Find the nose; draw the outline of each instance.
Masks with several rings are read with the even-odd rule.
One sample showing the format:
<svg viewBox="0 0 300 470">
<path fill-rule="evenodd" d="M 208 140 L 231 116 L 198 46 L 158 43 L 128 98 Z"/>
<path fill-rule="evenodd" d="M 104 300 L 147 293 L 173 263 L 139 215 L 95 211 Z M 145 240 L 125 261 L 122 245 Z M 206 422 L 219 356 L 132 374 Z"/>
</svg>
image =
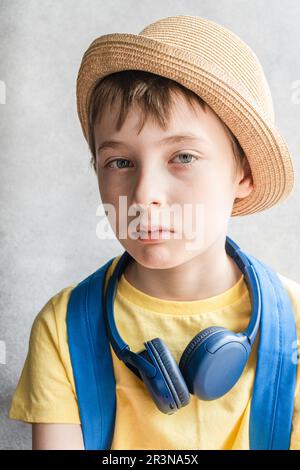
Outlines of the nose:
<svg viewBox="0 0 300 470">
<path fill-rule="evenodd" d="M 158 209 L 166 204 L 166 184 L 163 183 L 161 175 L 159 176 L 158 169 L 152 168 L 153 169 L 147 168 L 147 170 L 144 168 L 137 176 L 137 180 L 135 185 L 133 185 L 132 201 L 132 205 L 141 207 L 144 211 L 150 209 Z"/>
</svg>

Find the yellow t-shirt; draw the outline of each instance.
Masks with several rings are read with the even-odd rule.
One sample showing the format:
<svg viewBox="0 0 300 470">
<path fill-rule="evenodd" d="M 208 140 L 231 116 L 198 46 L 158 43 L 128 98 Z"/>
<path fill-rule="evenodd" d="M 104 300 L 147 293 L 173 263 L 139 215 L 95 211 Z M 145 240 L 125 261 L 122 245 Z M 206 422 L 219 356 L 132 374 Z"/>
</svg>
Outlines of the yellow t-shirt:
<svg viewBox="0 0 300 470">
<path fill-rule="evenodd" d="M 222 450 L 229 449 L 244 450 L 249 449 L 249 418 L 252 388 L 254 381 L 259 333 L 258 333 L 248 362 L 237 384 L 225 395 L 216 400 L 202 401 L 192 394 L 189 404 L 169 416 L 159 411 L 142 381 L 118 359 L 111 347 L 116 385 L 117 407 L 114 434 L 111 449 L 139 449 Z M 193 301 L 169 301 L 150 296 L 137 289 L 122 274 L 118 286 L 114 306 L 116 325 L 122 337 L 134 353 L 144 349 L 144 342 L 158 337 L 164 340 L 178 364 L 183 351 L 192 338 L 201 330 L 212 325 L 222 326 L 236 332 L 244 330 L 250 321 L 251 306 L 249 294 L 243 275 L 235 285 L 228 290 L 211 298 Z M 75 386 L 68 346 L 66 323 L 66 306 L 74 284 L 64 288 L 47 302 L 35 318 L 31 331 L 28 352 L 18 384 L 14 393 L 9 413 L 9 418 L 32 423 L 80 423 L 80 419 Z M 300 373 L 298 368 L 290 449 L 300 449 Z M 278 273 L 291 299 L 296 320 L 298 340 L 300 338 L 300 284 L 283 276 Z M 105 282 L 111 274 L 120 256 L 116 256 L 108 271 Z"/>
</svg>

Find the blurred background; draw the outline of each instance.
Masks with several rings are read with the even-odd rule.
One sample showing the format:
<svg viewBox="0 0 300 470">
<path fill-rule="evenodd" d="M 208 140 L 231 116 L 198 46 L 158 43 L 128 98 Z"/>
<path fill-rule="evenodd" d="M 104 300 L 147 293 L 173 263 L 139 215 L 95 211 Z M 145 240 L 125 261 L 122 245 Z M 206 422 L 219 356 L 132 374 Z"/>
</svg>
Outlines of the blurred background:
<svg viewBox="0 0 300 470">
<path fill-rule="evenodd" d="M 296 0 L 254 0 L 250 1 L 238 0 L 118 0 L 101 1 L 93 0 L 0 0 L 0 164 L 1 276 L 0 291 L 0 449 L 31 449 L 31 425 L 7 419 L 8 409 L 26 357 L 31 326 L 35 317 L 47 300 L 61 289 L 86 277 L 109 259 L 124 251 L 117 239 L 101 240 L 96 236 L 96 227 L 99 222 L 98 210 L 100 199 L 96 177 L 89 163 L 90 153 L 82 133 L 76 109 L 76 78 L 83 53 L 97 36 L 114 32 L 125 32 L 137 34 L 148 24 L 166 16 L 179 15 L 198 15 L 217 22 L 230 29 L 243 39 L 255 52 L 262 64 L 273 95 L 276 123 L 289 146 L 295 165 L 296 185 L 292 194 L 282 203 L 262 213 L 230 219 L 229 235 L 244 249 L 266 262 L 283 275 L 300 283 L 299 247 L 300 243 L 300 195 L 299 182 L 300 160 L 300 38 L 299 34 L 300 2 Z"/>
</svg>

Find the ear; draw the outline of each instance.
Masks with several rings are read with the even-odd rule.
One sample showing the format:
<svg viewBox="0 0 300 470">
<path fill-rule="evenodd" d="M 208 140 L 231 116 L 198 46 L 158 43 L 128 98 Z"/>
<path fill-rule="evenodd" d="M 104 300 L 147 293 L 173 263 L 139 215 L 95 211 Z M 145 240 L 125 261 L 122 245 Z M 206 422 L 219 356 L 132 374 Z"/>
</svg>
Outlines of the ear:
<svg viewBox="0 0 300 470">
<path fill-rule="evenodd" d="M 248 196 L 249 196 L 253 189 L 253 179 L 251 169 L 247 158 L 245 158 L 242 163 L 241 167 L 238 173 L 237 185 L 236 190 L 236 198 L 244 198 Z"/>
</svg>

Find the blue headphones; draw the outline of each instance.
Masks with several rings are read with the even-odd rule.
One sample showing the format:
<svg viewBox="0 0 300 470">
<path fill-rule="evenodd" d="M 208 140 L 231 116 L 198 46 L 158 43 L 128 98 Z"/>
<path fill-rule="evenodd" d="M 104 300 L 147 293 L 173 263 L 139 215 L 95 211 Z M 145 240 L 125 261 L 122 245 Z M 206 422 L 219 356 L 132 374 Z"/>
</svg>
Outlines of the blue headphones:
<svg viewBox="0 0 300 470">
<path fill-rule="evenodd" d="M 104 300 L 104 314 L 108 337 L 115 353 L 137 377 L 143 381 L 159 410 L 167 414 L 172 414 L 190 402 L 190 393 L 195 395 L 202 400 L 211 400 L 216 399 L 227 393 L 236 383 L 240 377 L 245 367 L 260 324 L 261 312 L 261 294 L 259 282 L 253 266 L 235 242 L 226 236 L 226 252 L 231 256 L 245 276 L 245 280 L 250 291 L 252 309 L 251 314 L 251 319 L 247 328 L 244 332 L 236 333 L 220 326 L 211 326 L 201 331 L 192 339 L 183 352 L 178 366 L 174 358 L 165 343 L 158 337 L 144 343 L 145 349 L 137 353 L 133 352 L 119 335 L 114 319 L 114 301 L 116 293 L 118 280 L 129 262 L 134 258 L 126 251 L 122 254 L 108 282 Z"/>
</svg>

